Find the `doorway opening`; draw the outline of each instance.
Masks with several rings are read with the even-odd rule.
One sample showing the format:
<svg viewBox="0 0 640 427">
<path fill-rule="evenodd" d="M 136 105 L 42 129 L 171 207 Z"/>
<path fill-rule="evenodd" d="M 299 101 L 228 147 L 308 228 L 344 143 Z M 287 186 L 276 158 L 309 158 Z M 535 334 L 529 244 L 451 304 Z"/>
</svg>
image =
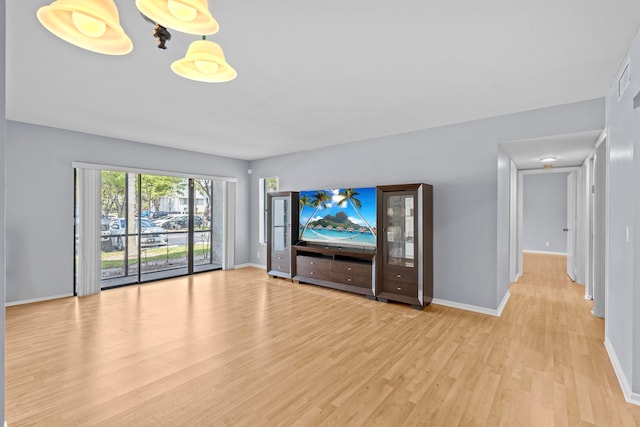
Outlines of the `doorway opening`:
<svg viewBox="0 0 640 427">
<path fill-rule="evenodd" d="M 567 275 L 575 282 L 585 286 L 585 299 L 594 299 L 593 314 L 599 317 L 605 317 L 606 287 L 605 281 L 607 221 L 606 216 L 607 162 L 606 131 L 595 131 L 537 139 L 500 144 L 511 160 L 510 189 L 510 274 L 512 282 L 516 282 L 523 273 L 523 251 L 565 253 L 567 260 Z M 534 175 L 564 172 L 563 183 L 558 176 L 556 186 L 565 186 L 564 226 L 559 227 L 561 216 L 556 214 L 555 225 L 550 224 L 559 242 L 558 232 L 565 235 L 564 246 L 558 251 L 553 249 L 553 243 L 540 233 L 534 235 L 539 241 L 534 243 L 543 246 L 531 247 L 531 241 L 525 242 L 525 231 L 523 227 L 525 211 L 524 181 Z M 551 154 L 565 161 L 552 168 L 543 169 L 538 160 Z M 553 206 L 545 205 L 545 193 L 541 193 L 534 207 L 546 214 Z M 556 199 L 555 208 L 560 207 Z"/>
</svg>

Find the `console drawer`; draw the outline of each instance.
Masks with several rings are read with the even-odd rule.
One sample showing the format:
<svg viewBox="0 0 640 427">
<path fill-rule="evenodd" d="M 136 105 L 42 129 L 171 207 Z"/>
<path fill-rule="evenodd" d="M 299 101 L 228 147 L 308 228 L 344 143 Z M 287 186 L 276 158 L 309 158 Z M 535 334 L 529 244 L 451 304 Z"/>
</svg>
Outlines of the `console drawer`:
<svg viewBox="0 0 640 427">
<path fill-rule="evenodd" d="M 371 264 L 365 264 L 356 262 L 337 260 L 332 262 L 331 271 L 331 280 L 334 282 L 370 288 L 372 285 L 372 268 Z"/>
<path fill-rule="evenodd" d="M 331 281 L 333 282 L 364 287 L 371 288 L 372 286 L 372 276 L 370 272 L 369 275 L 353 274 L 337 271 L 339 272 L 331 271 Z"/>
<path fill-rule="evenodd" d="M 365 263 L 342 260 L 334 260 L 332 264 L 332 271 L 338 273 L 369 276 L 371 279 L 372 269 L 370 263 Z"/>
<path fill-rule="evenodd" d="M 273 263 L 284 261 L 288 262 L 290 255 L 291 254 L 287 251 L 277 251 L 273 250 L 272 253 L 271 259 Z"/>
<path fill-rule="evenodd" d="M 406 283 L 409 283 L 417 285 L 418 280 L 417 269 L 413 268 L 400 267 L 396 266 L 385 265 L 383 269 L 383 278 L 384 282 L 390 281 Z"/>
<path fill-rule="evenodd" d="M 311 277 L 324 280 L 330 280 L 331 260 L 326 258 L 298 255 L 296 258 L 296 262 L 297 274 L 301 276 Z"/>
<path fill-rule="evenodd" d="M 382 286 L 383 292 L 387 292 L 402 295 L 413 297 L 418 297 L 418 288 L 417 284 L 411 283 L 407 283 L 402 281 L 384 280 Z"/>
<path fill-rule="evenodd" d="M 272 260 L 271 265 L 271 270 L 287 273 L 290 271 L 290 264 L 288 259 L 284 259 L 280 260 Z"/>
</svg>

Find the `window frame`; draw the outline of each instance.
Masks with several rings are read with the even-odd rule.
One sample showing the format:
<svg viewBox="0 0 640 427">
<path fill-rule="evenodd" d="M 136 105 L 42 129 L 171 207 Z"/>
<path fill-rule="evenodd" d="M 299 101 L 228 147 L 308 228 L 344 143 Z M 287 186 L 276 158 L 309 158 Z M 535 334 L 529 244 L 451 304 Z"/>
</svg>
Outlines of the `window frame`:
<svg viewBox="0 0 640 427">
<path fill-rule="evenodd" d="M 233 225 L 236 210 L 235 203 L 235 186 L 238 178 L 231 177 L 186 173 L 171 171 L 163 171 L 152 169 L 125 167 L 121 166 L 79 162 L 73 161 L 72 165 L 74 177 L 74 222 L 76 221 L 79 216 L 77 205 L 79 198 L 77 191 L 78 185 L 77 178 L 79 169 L 99 170 L 100 174 L 105 171 L 120 172 L 125 174 L 125 193 L 129 187 L 126 183 L 126 179 L 132 174 L 136 176 L 137 181 L 141 179 L 143 175 L 155 175 L 177 177 L 193 182 L 198 179 L 204 179 L 219 182 L 222 186 L 221 192 L 222 202 L 222 225 L 219 231 L 222 235 L 222 251 L 219 265 L 214 269 L 229 269 L 234 267 L 234 248 L 232 243 L 235 238 L 235 229 Z M 143 283 L 154 279 L 142 279 L 143 271 L 139 268 L 137 281 L 130 283 L 117 284 L 105 286 L 102 276 L 99 281 L 101 290 L 116 287 Z M 77 255 L 78 251 L 74 237 L 74 269 L 73 292 L 75 296 L 78 292 Z M 194 265 L 188 269 L 188 275 L 210 270 L 201 268 L 204 264 Z M 136 205 L 142 208 L 141 193 L 136 192 Z M 137 237 L 140 238 L 142 228 L 138 226 Z M 211 238 L 213 238 L 213 229 L 209 228 Z M 76 234 L 77 225 L 74 223 L 74 234 Z M 133 276 L 127 272 L 123 277 Z M 138 250 L 138 260 L 142 258 Z M 125 210 L 125 218 L 128 214 L 128 210 Z M 195 248 L 193 243 L 188 247 Z M 142 219 L 142 215 L 138 215 L 138 219 Z M 195 206 L 191 209 L 195 213 Z M 194 235 L 195 230 L 189 232 Z M 124 199 L 129 200 L 128 195 Z M 129 248 L 127 244 L 125 251 Z M 125 252 L 125 257 L 129 256 Z"/>
</svg>

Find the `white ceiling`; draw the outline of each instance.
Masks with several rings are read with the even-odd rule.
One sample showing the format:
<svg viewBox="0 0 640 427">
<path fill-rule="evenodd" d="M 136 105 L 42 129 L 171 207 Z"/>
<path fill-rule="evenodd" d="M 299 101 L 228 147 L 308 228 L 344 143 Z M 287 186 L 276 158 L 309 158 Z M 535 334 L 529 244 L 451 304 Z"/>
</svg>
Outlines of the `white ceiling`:
<svg viewBox="0 0 640 427">
<path fill-rule="evenodd" d="M 592 152 L 596 143 L 602 132 L 600 131 L 592 131 L 542 138 L 514 141 L 500 145 L 514 162 L 518 168 L 522 170 L 533 169 L 540 169 L 544 166 L 539 160 L 544 157 L 556 157 L 556 161 L 551 164 L 555 168 L 581 166 L 584 161 Z"/>
<path fill-rule="evenodd" d="M 52 0 L 16 0 L 7 2 L 7 119 L 245 159 L 255 159 L 481 118 L 601 97 L 605 94 L 640 24 L 640 1 L 634 0 L 326 0 L 321 2 L 226 0 L 209 1 L 209 7 L 222 30 L 209 38 L 221 44 L 228 61 L 239 72 L 236 81 L 209 85 L 183 79 L 170 72 L 170 63 L 182 57 L 195 37 L 173 31 L 166 51 L 158 50 L 151 34 L 153 26 L 142 19 L 132 0 L 116 0 L 123 26 L 135 45 L 132 54 L 121 57 L 99 55 L 68 44 L 47 32 L 36 20 L 36 10 Z"/>
</svg>

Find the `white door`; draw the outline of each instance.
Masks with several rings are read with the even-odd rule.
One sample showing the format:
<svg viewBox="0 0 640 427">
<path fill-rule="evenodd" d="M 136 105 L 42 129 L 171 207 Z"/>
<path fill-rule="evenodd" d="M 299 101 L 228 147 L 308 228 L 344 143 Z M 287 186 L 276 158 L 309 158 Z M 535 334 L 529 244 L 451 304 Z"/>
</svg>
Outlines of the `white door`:
<svg viewBox="0 0 640 427">
<path fill-rule="evenodd" d="M 594 176 L 595 158 L 593 154 L 587 161 L 587 166 L 586 170 L 587 176 L 587 218 L 587 232 L 586 253 L 585 257 L 586 263 L 585 299 L 592 300 L 594 292 L 593 290 L 594 276 L 594 190 L 595 186 L 594 181 Z"/>
<path fill-rule="evenodd" d="M 567 224 L 565 229 L 567 240 L 567 273 L 573 282 L 576 280 L 576 265 L 575 261 L 576 247 L 576 188 L 577 187 L 576 172 L 574 171 L 567 176 Z"/>
<path fill-rule="evenodd" d="M 518 174 L 517 167 L 514 161 L 510 159 L 510 180 L 509 184 L 510 188 L 510 207 L 509 211 L 510 219 L 510 280 L 512 283 L 518 281 L 518 221 Z"/>
</svg>

